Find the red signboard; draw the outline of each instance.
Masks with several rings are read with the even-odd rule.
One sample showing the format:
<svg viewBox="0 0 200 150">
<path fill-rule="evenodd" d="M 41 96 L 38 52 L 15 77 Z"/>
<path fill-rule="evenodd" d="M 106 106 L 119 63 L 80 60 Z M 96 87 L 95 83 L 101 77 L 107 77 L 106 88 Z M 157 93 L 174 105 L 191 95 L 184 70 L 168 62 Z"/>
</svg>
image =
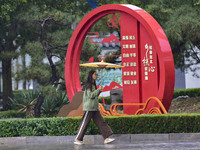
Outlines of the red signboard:
<svg viewBox="0 0 200 150">
<path fill-rule="evenodd" d="M 159 80 L 158 73 L 158 69 L 159 67 L 157 62 L 159 61 L 157 60 L 158 56 L 156 50 L 155 45 L 151 39 L 151 37 L 148 32 L 141 23 L 140 26 L 140 44 L 140 58 L 141 66 L 140 70 L 141 76 L 141 90 L 142 96 L 141 98 L 144 103 L 149 97 L 157 97 L 159 83 L 158 85 L 158 78 Z M 148 106 L 149 107 L 153 107 L 155 104 L 150 103 Z"/>
<path fill-rule="evenodd" d="M 140 68 L 139 53 L 138 41 L 139 43 L 138 36 L 138 22 L 135 18 L 128 14 L 122 12 L 121 14 L 120 12 L 121 28 L 121 49 L 122 65 L 125 67 L 122 69 L 123 85 L 123 103 L 133 103 L 138 103 L 142 102 L 141 96 L 140 91 L 141 93 L 140 84 Z M 133 114 L 138 110 L 139 106 L 129 107 L 131 106 L 124 106 L 124 113 L 127 114 Z"/>
<path fill-rule="evenodd" d="M 69 44 L 66 57 L 65 72 L 66 86 L 69 99 L 71 100 L 76 92 L 81 91 L 80 81 L 79 74 L 79 61 L 84 39 L 94 24 L 100 19 L 105 16 L 109 14 L 120 13 L 121 44 L 121 49 L 122 65 L 125 67 L 122 69 L 123 87 L 123 103 L 145 103 L 148 98 L 153 96 L 160 99 L 167 110 L 169 109 L 173 95 L 174 85 L 174 65 L 173 58 L 171 50 L 169 43 L 165 34 L 160 26 L 152 16 L 142 9 L 138 7 L 132 5 L 124 4 L 109 4 L 97 8 L 93 10 L 88 14 L 84 17 L 77 27 L 72 36 Z M 134 114 L 138 110 L 139 106 L 126 106 L 124 109 L 124 113 L 129 114 Z M 154 102 L 147 106 L 152 107 L 157 106 Z"/>
</svg>

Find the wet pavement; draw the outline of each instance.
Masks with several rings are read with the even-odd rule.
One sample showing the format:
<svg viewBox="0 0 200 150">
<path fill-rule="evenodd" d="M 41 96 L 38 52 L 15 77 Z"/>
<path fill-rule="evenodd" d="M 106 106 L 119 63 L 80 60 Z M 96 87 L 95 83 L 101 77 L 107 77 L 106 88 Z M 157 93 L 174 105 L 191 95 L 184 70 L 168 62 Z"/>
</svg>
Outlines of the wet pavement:
<svg viewBox="0 0 200 150">
<path fill-rule="evenodd" d="M 175 142 L 173 143 L 146 143 L 128 144 L 87 144 L 79 146 L 77 145 L 72 144 L 62 145 L 57 145 L 39 146 L 27 146 L 17 147 L 1 148 L 1 150 L 100 150 L 107 149 L 114 150 L 118 149 L 123 150 L 200 150 L 200 142 Z"/>
<path fill-rule="evenodd" d="M 101 150 L 105 149 L 114 150 L 118 149 L 123 150 L 200 150 L 200 133 L 170 133 L 168 134 L 114 134 L 113 136 L 116 140 L 109 144 L 104 144 L 103 139 L 101 135 L 86 135 L 84 138 L 84 145 L 79 146 L 73 144 L 75 136 L 38 136 L 16 137 L 0 137 L 0 150 Z"/>
</svg>

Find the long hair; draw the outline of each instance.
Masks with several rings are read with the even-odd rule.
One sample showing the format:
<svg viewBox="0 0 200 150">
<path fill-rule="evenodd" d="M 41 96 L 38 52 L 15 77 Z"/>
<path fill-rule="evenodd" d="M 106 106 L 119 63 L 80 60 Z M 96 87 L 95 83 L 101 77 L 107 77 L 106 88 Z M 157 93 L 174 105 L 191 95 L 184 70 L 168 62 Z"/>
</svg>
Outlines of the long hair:
<svg viewBox="0 0 200 150">
<path fill-rule="evenodd" d="M 90 91 L 92 91 L 92 87 L 94 84 L 95 88 L 96 89 L 97 89 L 95 80 L 93 83 L 93 78 L 92 77 L 93 75 L 96 71 L 93 70 L 89 72 L 87 80 L 85 86 L 85 90 L 90 89 Z"/>
</svg>

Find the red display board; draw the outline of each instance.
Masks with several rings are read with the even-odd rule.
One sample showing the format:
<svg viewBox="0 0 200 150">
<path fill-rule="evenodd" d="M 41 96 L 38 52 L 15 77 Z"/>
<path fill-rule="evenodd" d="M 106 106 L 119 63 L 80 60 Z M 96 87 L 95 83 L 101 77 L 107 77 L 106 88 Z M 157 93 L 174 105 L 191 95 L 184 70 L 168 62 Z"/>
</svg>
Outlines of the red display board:
<svg viewBox="0 0 200 150">
<path fill-rule="evenodd" d="M 121 49 L 122 65 L 125 67 L 122 69 L 123 93 L 123 103 L 133 103 L 141 103 L 142 101 L 141 97 L 140 78 L 140 69 L 139 48 L 138 41 L 139 43 L 138 28 L 138 21 L 130 15 L 125 13 L 120 13 L 121 33 Z M 133 114 L 138 110 L 139 106 L 133 106 L 135 107 L 128 106 L 124 106 L 124 113 L 129 114 Z"/>
<path fill-rule="evenodd" d="M 72 36 L 69 44 L 66 56 L 65 72 L 66 86 L 69 99 L 71 100 L 76 92 L 81 91 L 80 81 L 79 74 L 79 63 L 81 51 L 85 37 L 96 22 L 103 17 L 109 14 L 120 13 L 121 44 L 121 49 L 122 65 L 125 67 L 122 69 L 123 87 L 123 103 L 145 103 L 148 98 L 154 96 L 160 99 L 167 110 L 169 109 L 171 102 L 173 94 L 174 86 L 174 65 L 173 58 L 171 50 L 169 43 L 165 34 L 160 26 L 152 16 L 142 9 L 138 7 L 132 5 L 124 4 L 109 4 L 97 8 L 93 10 L 84 17 L 77 27 Z M 139 106 L 126 106 L 124 109 L 124 113 L 129 114 L 134 114 L 136 110 L 138 110 Z M 154 102 L 147 106 L 152 107 L 157 106 Z"/>
</svg>

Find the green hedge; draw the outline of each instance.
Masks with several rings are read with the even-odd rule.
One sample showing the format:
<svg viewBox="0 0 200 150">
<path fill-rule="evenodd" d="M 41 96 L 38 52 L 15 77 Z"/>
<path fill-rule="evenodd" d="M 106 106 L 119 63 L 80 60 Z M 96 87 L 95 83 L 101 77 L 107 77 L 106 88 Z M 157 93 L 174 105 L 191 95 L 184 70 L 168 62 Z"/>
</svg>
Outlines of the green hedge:
<svg viewBox="0 0 200 150">
<path fill-rule="evenodd" d="M 110 125 L 115 135 L 116 134 L 124 134 L 159 133 L 191 133 L 200 132 L 200 114 L 169 114 L 165 115 L 146 115 L 128 116 L 116 117 L 118 116 L 112 117 L 105 117 L 106 122 Z M 16 119 L 0 120 L 0 137 L 26 136 L 57 136 L 76 135 L 81 118 L 82 117 L 75 117 L 73 118 L 51 118 L 29 119 Z M 95 134 L 100 134 L 97 128 L 92 121 L 89 126 L 86 134 L 94 135 Z"/>
<path fill-rule="evenodd" d="M 14 110 L 10 110 L 8 111 L 0 111 L 0 119 L 11 118 L 25 118 L 26 116 L 26 112 L 19 112 Z"/>
<path fill-rule="evenodd" d="M 175 98 L 179 96 L 186 96 L 186 95 L 190 97 L 199 97 L 200 95 L 200 88 L 192 88 L 190 89 L 178 89 L 174 90 L 173 98 L 174 97 Z"/>
</svg>

